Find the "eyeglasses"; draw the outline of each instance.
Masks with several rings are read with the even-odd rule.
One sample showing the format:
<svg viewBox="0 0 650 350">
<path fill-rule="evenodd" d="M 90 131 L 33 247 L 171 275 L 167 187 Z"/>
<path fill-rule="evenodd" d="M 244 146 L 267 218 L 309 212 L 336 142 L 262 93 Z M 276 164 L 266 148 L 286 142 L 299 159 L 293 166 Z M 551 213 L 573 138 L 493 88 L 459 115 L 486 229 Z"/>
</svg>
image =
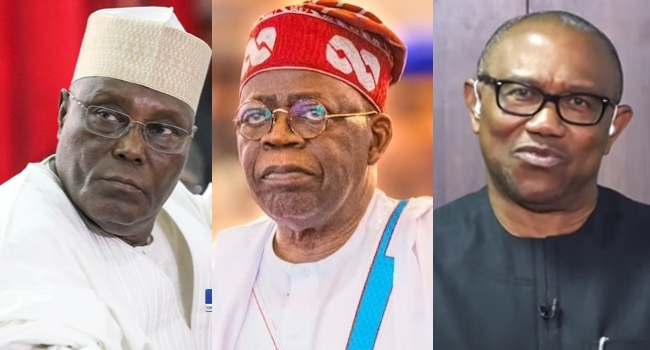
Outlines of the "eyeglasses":
<svg viewBox="0 0 650 350">
<path fill-rule="evenodd" d="M 503 111 L 514 116 L 528 117 L 533 116 L 541 111 L 548 101 L 555 104 L 556 111 L 561 120 L 569 124 L 588 126 L 597 124 L 601 120 L 608 105 L 617 107 L 609 98 L 587 93 L 570 93 L 558 95 L 548 94 L 530 84 L 507 80 L 499 80 L 486 75 L 480 75 L 477 80 L 493 86 L 495 91 L 497 106 Z"/>
<path fill-rule="evenodd" d="M 85 112 L 85 126 L 88 131 L 96 135 L 108 138 L 115 139 L 119 138 L 128 133 L 135 123 L 142 125 L 142 134 L 146 144 L 151 148 L 157 151 L 168 154 L 177 154 L 181 153 L 188 138 L 192 138 L 195 130 L 189 131 L 179 127 L 159 122 L 150 122 L 144 123 L 132 120 L 130 116 L 114 110 L 99 106 L 86 106 L 79 101 L 71 92 L 67 92 L 70 96 Z"/>
<path fill-rule="evenodd" d="M 275 115 L 279 112 L 288 113 L 288 120 L 289 126 L 293 133 L 305 139 L 311 139 L 320 135 L 326 128 L 328 119 L 335 118 L 342 118 L 360 116 L 367 116 L 378 113 L 374 111 L 340 114 L 328 114 L 327 110 L 321 103 L 311 100 L 301 100 L 292 105 L 289 111 L 282 109 L 278 109 L 272 110 L 263 103 L 255 100 L 250 100 L 240 105 L 234 120 L 239 134 L 246 139 L 254 141 L 260 140 L 263 136 L 270 132 L 276 119 Z"/>
</svg>

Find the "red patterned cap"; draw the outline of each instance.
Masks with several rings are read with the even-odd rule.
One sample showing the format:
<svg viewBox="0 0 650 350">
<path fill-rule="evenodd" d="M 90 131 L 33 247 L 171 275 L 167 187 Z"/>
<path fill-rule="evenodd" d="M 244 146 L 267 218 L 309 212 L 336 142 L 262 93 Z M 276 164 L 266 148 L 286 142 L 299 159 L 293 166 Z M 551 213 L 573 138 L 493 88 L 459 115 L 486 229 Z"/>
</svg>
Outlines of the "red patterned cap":
<svg viewBox="0 0 650 350">
<path fill-rule="evenodd" d="M 241 87 L 252 77 L 261 72 L 280 69 L 303 69 L 315 71 L 338 79 L 350 85 L 359 91 L 380 111 L 384 106 L 388 87 L 399 80 L 403 72 L 406 58 L 406 47 L 399 37 L 388 28 L 373 14 L 359 7 L 335 1 L 307 1 L 302 4 L 280 8 L 263 16 L 254 24 L 246 50 L 242 70 Z"/>
</svg>

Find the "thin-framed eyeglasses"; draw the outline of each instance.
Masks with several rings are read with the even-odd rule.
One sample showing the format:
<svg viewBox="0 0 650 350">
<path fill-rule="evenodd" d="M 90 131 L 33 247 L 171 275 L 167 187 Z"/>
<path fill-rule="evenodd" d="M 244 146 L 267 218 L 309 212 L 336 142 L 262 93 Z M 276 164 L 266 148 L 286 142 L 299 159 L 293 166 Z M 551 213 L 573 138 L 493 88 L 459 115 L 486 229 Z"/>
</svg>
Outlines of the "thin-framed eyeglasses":
<svg viewBox="0 0 650 350">
<path fill-rule="evenodd" d="M 552 102 L 555 106 L 557 114 L 561 120 L 569 124 L 585 126 L 595 125 L 601 120 L 608 105 L 616 109 L 617 105 L 609 98 L 589 93 L 582 93 L 548 94 L 531 84 L 509 80 L 496 79 L 488 75 L 480 75 L 476 80 L 494 87 L 497 106 L 504 112 L 518 117 L 530 117 L 535 115 L 543 109 L 547 102 Z"/>
<path fill-rule="evenodd" d="M 237 127 L 238 133 L 247 140 L 257 141 L 270 132 L 276 120 L 276 114 L 281 112 L 288 114 L 288 124 L 293 133 L 305 139 L 311 139 L 316 137 L 323 133 L 327 126 L 327 120 L 334 118 L 342 118 L 362 116 L 368 116 L 379 113 L 376 111 L 370 111 L 353 113 L 335 114 L 329 114 L 327 110 L 322 104 L 317 101 L 307 99 L 298 101 L 293 104 L 289 110 L 279 108 L 272 110 L 262 102 L 255 100 L 249 100 L 240 105 L 237 111 L 234 121 Z"/>
<path fill-rule="evenodd" d="M 157 151 L 168 154 L 177 154 L 181 153 L 188 139 L 193 137 L 196 127 L 191 132 L 180 127 L 160 122 L 150 122 L 144 123 L 132 120 L 127 114 L 104 107 L 91 105 L 87 107 L 81 102 L 70 92 L 67 92 L 70 96 L 85 112 L 84 122 L 86 130 L 96 135 L 108 138 L 115 139 L 119 138 L 127 134 L 134 124 L 138 124 L 142 126 L 142 135 L 145 142 L 149 147 Z"/>
</svg>

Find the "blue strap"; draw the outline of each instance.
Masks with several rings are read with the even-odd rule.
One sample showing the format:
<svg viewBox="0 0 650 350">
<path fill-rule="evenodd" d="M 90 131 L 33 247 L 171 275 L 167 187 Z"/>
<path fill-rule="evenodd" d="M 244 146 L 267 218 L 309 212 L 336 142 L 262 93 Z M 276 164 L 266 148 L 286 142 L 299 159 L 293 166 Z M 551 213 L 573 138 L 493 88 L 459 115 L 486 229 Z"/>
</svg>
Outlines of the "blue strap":
<svg viewBox="0 0 650 350">
<path fill-rule="evenodd" d="M 401 200 L 393 212 L 383 233 L 372 264 L 361 296 L 348 342 L 346 350 L 373 350 L 379 330 L 393 286 L 394 258 L 386 256 L 386 251 L 397 222 L 403 210 L 407 203 L 407 200 Z"/>
</svg>

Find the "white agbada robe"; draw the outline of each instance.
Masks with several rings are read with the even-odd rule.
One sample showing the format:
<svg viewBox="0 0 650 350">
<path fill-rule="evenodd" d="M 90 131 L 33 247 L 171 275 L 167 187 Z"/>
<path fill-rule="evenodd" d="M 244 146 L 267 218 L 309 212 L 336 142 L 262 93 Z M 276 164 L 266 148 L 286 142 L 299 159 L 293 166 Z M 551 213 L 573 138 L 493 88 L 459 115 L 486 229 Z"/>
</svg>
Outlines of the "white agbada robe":
<svg viewBox="0 0 650 350">
<path fill-rule="evenodd" d="M 120 239 L 97 234 L 90 230 L 63 191 L 57 177 L 44 162 L 32 165 L 0 187 L 0 348 L 12 344 L 54 344 L 75 349 L 208 349 L 210 345 L 210 313 L 205 311 L 205 290 L 210 287 L 211 195 L 194 196 L 179 182 L 156 220 L 157 238 L 150 248 L 134 248 Z M 171 258 L 176 264 L 176 270 L 167 268 Z"/>
<path fill-rule="evenodd" d="M 292 264 L 278 258 L 273 251 L 272 242 L 277 226 L 271 219 L 266 218 L 219 233 L 213 246 L 213 350 L 273 350 L 277 347 L 281 350 L 318 350 L 345 349 L 366 277 L 379 241 L 390 216 L 399 201 L 384 196 L 386 195 L 377 189 L 367 209 L 352 237 L 335 253 L 316 263 Z M 430 349 L 432 345 L 432 304 L 433 244 L 432 221 L 433 203 L 431 197 L 410 200 L 400 217 L 387 250 L 387 255 L 394 258 L 393 287 L 377 338 L 374 350 L 418 350 Z"/>
</svg>

